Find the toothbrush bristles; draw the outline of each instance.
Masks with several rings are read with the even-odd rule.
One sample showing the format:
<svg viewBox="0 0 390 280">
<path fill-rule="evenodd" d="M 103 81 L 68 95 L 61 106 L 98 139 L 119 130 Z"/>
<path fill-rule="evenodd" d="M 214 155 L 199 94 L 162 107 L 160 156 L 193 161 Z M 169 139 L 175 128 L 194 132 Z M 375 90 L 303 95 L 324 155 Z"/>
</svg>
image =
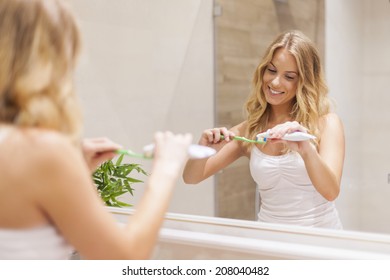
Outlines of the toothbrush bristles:
<svg viewBox="0 0 390 280">
<path fill-rule="evenodd" d="M 256 136 L 256 141 L 260 142 L 264 142 L 265 143 L 266 142 L 266 138 L 264 137 L 262 137 Z"/>
</svg>

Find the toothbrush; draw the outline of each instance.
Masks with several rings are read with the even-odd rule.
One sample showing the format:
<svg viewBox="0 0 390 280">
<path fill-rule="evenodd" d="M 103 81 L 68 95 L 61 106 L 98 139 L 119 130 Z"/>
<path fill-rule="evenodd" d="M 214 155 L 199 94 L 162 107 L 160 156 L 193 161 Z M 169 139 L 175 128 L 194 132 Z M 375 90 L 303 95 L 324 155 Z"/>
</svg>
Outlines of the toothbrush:
<svg viewBox="0 0 390 280">
<path fill-rule="evenodd" d="M 288 133 L 284 135 L 281 139 L 283 140 L 292 141 L 302 141 L 311 140 L 316 138 L 315 136 L 310 134 L 298 131 L 290 133 Z M 269 135 L 269 131 L 258 134 L 257 133 L 256 139 L 265 139 L 270 138 Z"/>
<path fill-rule="evenodd" d="M 256 140 L 249 139 L 245 137 L 239 136 L 233 136 L 235 137 L 230 137 L 235 140 L 248 142 L 253 143 L 262 144 L 266 143 L 266 139 L 265 138 L 257 137 L 256 136 Z M 225 139 L 224 135 L 220 135 L 221 140 L 222 139 Z"/>
<path fill-rule="evenodd" d="M 200 159 L 207 158 L 215 154 L 216 154 L 216 150 L 212 148 L 205 146 L 195 144 L 191 144 L 188 149 L 188 154 L 190 159 Z M 153 157 L 154 150 L 155 146 L 154 144 L 149 144 L 143 148 L 144 152 L 144 155 L 148 157 Z"/>
<path fill-rule="evenodd" d="M 188 154 L 191 159 L 200 159 L 209 157 L 215 154 L 216 150 L 209 147 L 193 144 L 189 146 L 188 150 Z M 116 153 L 138 158 L 147 159 L 152 159 L 153 157 L 154 150 L 155 146 L 154 144 L 149 144 L 143 148 L 144 152 L 143 154 L 132 152 L 134 151 L 122 149 L 116 151 Z"/>
<path fill-rule="evenodd" d="M 144 154 L 136 153 L 128 149 L 127 150 L 125 149 L 121 149 L 114 151 L 118 154 L 121 154 L 137 158 L 148 159 L 152 159 L 152 157 Z"/>
</svg>

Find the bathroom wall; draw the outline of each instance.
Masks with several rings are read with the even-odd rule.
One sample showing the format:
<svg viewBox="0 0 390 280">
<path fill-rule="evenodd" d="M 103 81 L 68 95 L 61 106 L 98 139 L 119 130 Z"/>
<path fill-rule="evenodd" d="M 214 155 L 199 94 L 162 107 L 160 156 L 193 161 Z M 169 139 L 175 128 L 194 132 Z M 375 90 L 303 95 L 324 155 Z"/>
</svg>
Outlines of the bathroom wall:
<svg viewBox="0 0 390 280">
<path fill-rule="evenodd" d="M 341 194 L 337 202 L 345 228 L 365 231 L 390 233 L 389 217 L 390 213 L 390 186 L 389 182 L 390 164 L 390 149 L 388 143 L 390 132 L 390 111 L 388 107 L 390 100 L 388 86 L 390 79 L 390 2 L 383 0 L 374 1 L 366 0 L 346 0 L 342 1 L 332 0 L 326 0 L 326 34 L 325 38 L 326 46 L 326 71 L 331 95 L 337 100 L 339 113 L 344 123 L 346 136 L 346 159 Z"/>
<path fill-rule="evenodd" d="M 390 2 L 385 0 L 379 1 L 373 1 L 365 0 L 363 3 L 363 12 L 364 24 L 362 32 L 363 59 L 361 64 L 363 85 L 361 115 L 361 125 L 356 127 L 358 135 L 362 135 L 362 179 L 360 186 L 361 190 L 361 223 L 360 230 L 390 233 L 390 180 L 389 176 L 390 172 L 390 148 L 389 144 L 390 134 L 390 112 L 389 108 L 390 100 L 389 88 L 390 74 Z"/>
<path fill-rule="evenodd" d="M 214 125 L 214 75 L 212 1 L 208 0 L 114 0 L 68 0 L 79 19 L 79 23 L 84 39 L 84 47 L 76 78 L 77 88 L 85 114 L 85 137 L 106 136 L 128 148 L 141 153 L 143 146 L 152 142 L 154 132 L 161 130 L 170 130 L 176 133 L 192 132 L 196 143 L 203 129 Z M 189 186 L 180 181 L 174 195 L 169 211 L 205 215 L 214 215 L 214 180 L 211 178 L 196 186 Z M 126 202 L 136 203 L 143 191 L 143 183 L 135 186 L 135 198 L 125 197 Z M 150 162 L 134 159 L 126 160 L 141 164 L 146 171 L 150 171 Z M 143 181 L 146 176 L 139 176 Z"/>
</svg>

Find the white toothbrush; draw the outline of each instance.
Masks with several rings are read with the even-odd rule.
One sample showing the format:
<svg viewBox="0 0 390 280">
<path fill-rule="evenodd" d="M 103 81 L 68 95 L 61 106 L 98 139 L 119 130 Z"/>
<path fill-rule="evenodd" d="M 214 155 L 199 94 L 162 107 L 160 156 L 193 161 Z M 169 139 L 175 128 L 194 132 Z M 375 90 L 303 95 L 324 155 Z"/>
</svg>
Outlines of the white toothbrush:
<svg viewBox="0 0 390 280">
<path fill-rule="evenodd" d="M 212 148 L 205 146 L 194 144 L 193 144 L 189 146 L 188 150 L 188 154 L 191 159 L 200 159 L 209 157 L 215 154 L 216 150 Z M 155 145 L 153 144 L 149 144 L 143 148 L 144 153 L 145 157 L 152 158 L 153 156 Z"/>
</svg>

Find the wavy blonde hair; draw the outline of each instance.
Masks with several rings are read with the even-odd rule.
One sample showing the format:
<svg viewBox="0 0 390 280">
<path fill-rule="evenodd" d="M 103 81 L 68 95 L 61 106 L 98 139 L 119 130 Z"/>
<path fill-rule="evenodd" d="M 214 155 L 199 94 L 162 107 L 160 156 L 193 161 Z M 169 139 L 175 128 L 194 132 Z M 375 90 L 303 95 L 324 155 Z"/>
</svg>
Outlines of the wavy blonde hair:
<svg viewBox="0 0 390 280">
<path fill-rule="evenodd" d="M 73 16 L 67 8 L 58 0 L 0 0 L 0 122 L 7 123 L 22 127 L 34 127 L 55 130 L 63 133 L 75 140 L 81 136 L 81 114 L 77 99 L 74 92 L 73 79 L 73 73 L 80 47 L 80 39 L 79 30 Z"/>
<path fill-rule="evenodd" d="M 283 48 L 289 51 L 295 58 L 297 63 L 299 76 L 296 96 L 291 113 L 291 119 L 300 123 L 308 129 L 310 133 L 317 137 L 315 143 L 317 146 L 320 139 L 319 130 L 319 119 L 330 112 L 330 102 L 328 98 L 328 89 L 324 79 L 319 54 L 313 43 L 302 33 L 296 30 L 292 30 L 281 34 L 274 40 L 266 50 L 265 55 L 255 71 L 252 83 L 252 90 L 246 103 L 245 107 L 247 114 L 247 123 L 246 138 L 254 139 L 258 133 L 264 131 L 267 127 L 270 115 L 270 107 L 267 102 L 262 88 L 263 84 L 263 76 L 277 49 Z"/>
</svg>

